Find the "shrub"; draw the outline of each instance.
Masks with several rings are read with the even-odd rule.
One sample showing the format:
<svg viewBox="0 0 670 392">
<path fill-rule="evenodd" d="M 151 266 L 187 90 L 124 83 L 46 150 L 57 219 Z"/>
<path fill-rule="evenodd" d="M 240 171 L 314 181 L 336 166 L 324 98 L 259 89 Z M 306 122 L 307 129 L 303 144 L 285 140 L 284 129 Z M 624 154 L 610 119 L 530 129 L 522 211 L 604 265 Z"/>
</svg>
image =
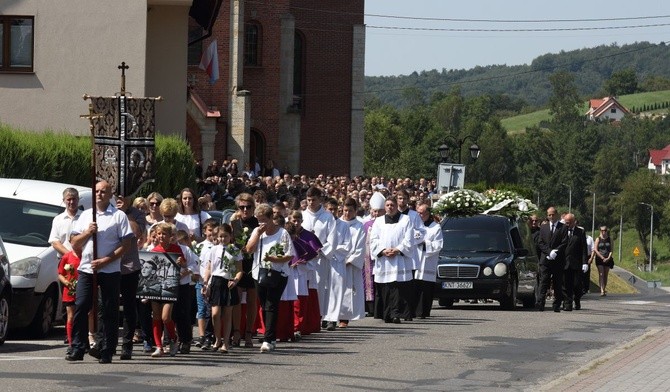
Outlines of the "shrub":
<svg viewBox="0 0 670 392">
<path fill-rule="evenodd" d="M 66 183 L 84 186 L 92 185 L 90 165 L 92 143 L 90 137 L 82 137 L 48 131 L 41 133 L 17 130 L 0 123 L 0 177 L 34 179 Z M 156 140 L 156 182 L 145 185 L 137 194 L 144 195 L 156 190 L 164 195 L 173 195 L 186 186 L 193 187 L 195 183 L 193 154 L 185 141 L 177 136 L 157 135 Z"/>
</svg>

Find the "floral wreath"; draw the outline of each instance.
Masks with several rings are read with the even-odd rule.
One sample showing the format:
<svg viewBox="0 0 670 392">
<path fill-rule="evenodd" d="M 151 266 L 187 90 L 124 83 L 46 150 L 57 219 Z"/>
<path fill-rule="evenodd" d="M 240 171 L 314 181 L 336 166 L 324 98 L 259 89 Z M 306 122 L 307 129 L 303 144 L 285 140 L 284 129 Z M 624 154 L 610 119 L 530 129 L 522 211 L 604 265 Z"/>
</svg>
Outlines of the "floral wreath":
<svg viewBox="0 0 670 392">
<path fill-rule="evenodd" d="M 472 190 L 463 189 L 447 193 L 441 196 L 435 203 L 432 210 L 437 215 L 454 217 L 471 216 L 477 214 L 488 214 L 505 216 L 509 218 L 527 218 L 538 209 L 530 200 L 524 198 L 515 192 L 511 191 L 490 189 L 482 194 Z"/>
</svg>

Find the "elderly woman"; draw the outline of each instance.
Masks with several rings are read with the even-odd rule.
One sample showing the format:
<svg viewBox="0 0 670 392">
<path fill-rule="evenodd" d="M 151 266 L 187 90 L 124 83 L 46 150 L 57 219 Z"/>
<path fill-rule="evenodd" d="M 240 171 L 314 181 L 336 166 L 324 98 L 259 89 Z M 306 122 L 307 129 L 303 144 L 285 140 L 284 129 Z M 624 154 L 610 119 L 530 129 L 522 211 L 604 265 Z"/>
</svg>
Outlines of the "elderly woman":
<svg viewBox="0 0 670 392">
<path fill-rule="evenodd" d="M 282 227 L 275 224 L 272 219 L 273 213 L 272 207 L 268 204 L 260 204 L 256 208 L 254 213 L 260 225 L 254 229 L 244 249 L 245 253 L 254 253 L 252 275 L 257 283 L 257 290 L 265 326 L 265 331 L 260 352 L 269 352 L 274 350 L 276 346 L 276 332 L 280 298 L 286 286 L 290 272 L 288 263 L 295 254 L 291 238 L 288 232 Z M 273 287 L 258 284 L 260 268 L 269 269 L 271 273 L 281 274 L 278 283 Z"/>
</svg>

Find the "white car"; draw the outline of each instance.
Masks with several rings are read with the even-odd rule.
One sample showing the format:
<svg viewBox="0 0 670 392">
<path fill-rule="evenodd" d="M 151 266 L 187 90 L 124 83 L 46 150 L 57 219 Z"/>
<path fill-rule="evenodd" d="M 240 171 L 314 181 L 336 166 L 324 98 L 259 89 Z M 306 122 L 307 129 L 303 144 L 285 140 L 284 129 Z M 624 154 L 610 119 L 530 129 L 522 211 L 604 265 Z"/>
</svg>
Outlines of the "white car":
<svg viewBox="0 0 670 392">
<path fill-rule="evenodd" d="M 91 204 L 91 188 L 67 184 L 44 181 L 0 178 L 0 235 L 3 240 L 11 268 L 11 282 L 13 294 L 10 310 L 10 329 L 28 329 L 33 336 L 42 337 L 48 334 L 57 318 L 61 318 L 61 293 L 57 279 L 58 255 L 48 242 L 53 218 L 65 210 L 65 206 L 62 200 L 62 191 L 69 186 L 77 189 L 80 195 L 80 208 L 89 208 Z"/>
</svg>

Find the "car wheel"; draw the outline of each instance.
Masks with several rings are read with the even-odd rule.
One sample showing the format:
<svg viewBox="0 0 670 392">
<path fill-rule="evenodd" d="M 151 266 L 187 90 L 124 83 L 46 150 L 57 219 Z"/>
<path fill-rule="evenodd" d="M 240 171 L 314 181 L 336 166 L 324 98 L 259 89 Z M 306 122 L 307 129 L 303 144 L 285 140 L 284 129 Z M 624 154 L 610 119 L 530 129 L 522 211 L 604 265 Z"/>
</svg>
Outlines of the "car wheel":
<svg viewBox="0 0 670 392">
<path fill-rule="evenodd" d="M 510 280 L 510 285 L 506 291 L 503 295 L 500 300 L 500 304 L 503 309 L 508 310 L 514 310 L 516 307 L 518 288 L 517 280 L 513 279 L 514 280 Z"/>
<path fill-rule="evenodd" d="M 45 293 L 41 303 L 30 326 L 30 334 L 38 338 L 45 338 L 51 330 L 53 326 L 53 321 L 56 309 L 56 300 L 52 290 Z"/>
<path fill-rule="evenodd" d="M 453 307 L 453 303 L 454 303 L 453 299 L 439 298 L 438 301 L 439 306 L 449 308 Z"/>
<path fill-rule="evenodd" d="M 7 336 L 8 331 L 9 319 L 9 302 L 4 294 L 0 299 L 0 345 L 4 344 Z"/>
</svg>

